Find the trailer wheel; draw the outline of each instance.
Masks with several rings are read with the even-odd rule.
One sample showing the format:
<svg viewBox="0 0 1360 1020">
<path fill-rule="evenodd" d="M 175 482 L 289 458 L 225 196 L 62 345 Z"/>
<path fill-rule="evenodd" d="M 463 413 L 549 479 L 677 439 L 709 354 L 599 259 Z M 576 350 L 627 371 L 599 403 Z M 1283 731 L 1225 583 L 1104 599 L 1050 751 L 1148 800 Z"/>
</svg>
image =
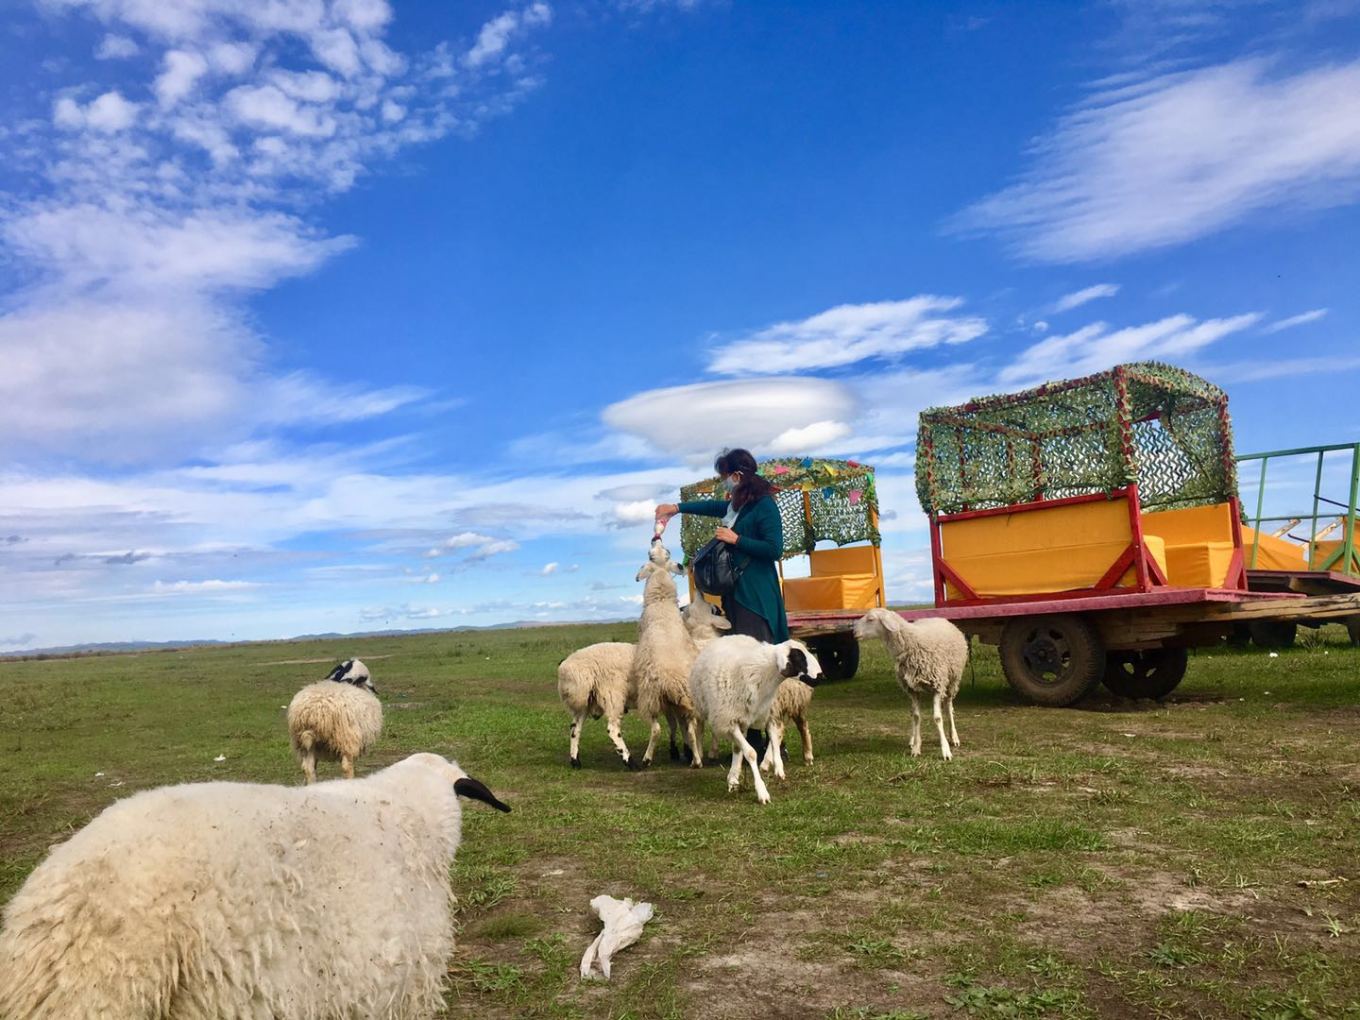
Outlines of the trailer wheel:
<svg viewBox="0 0 1360 1020">
<path fill-rule="evenodd" d="M 1185 648 L 1158 648 L 1138 651 L 1116 651 L 1108 653 L 1102 682 L 1108 689 L 1119 696 L 1135 699 L 1147 698 L 1160 700 L 1178 686 L 1183 679 L 1188 666 L 1188 654 Z"/>
<path fill-rule="evenodd" d="M 1360 646 L 1360 617 L 1350 617 L 1345 620 L 1345 624 L 1351 644 L 1354 646 Z"/>
<path fill-rule="evenodd" d="M 822 667 L 824 678 L 830 680 L 841 680 L 853 678 L 859 665 L 860 648 L 859 643 L 852 634 L 833 634 L 806 642 Z"/>
<path fill-rule="evenodd" d="M 1093 626 L 1081 616 L 1063 614 L 1049 616 L 1013 618 L 1003 629 L 999 649 L 1004 673 L 1008 682 L 1021 695 L 1041 705 L 1060 707 L 1070 705 L 1081 699 L 1103 675 L 1106 661 L 1103 643 Z"/>
<path fill-rule="evenodd" d="M 1285 648 L 1294 646 L 1298 624 L 1292 621 L 1268 620 L 1256 620 L 1249 624 L 1251 639 L 1256 646 L 1263 648 Z"/>
</svg>

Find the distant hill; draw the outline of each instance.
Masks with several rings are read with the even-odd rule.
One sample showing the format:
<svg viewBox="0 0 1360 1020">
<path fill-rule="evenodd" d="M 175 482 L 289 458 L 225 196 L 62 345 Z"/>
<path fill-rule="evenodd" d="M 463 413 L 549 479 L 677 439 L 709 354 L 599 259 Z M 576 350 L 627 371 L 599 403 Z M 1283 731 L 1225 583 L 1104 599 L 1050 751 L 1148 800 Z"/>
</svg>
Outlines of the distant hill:
<svg viewBox="0 0 1360 1020">
<path fill-rule="evenodd" d="M 438 633 L 455 633 L 473 631 L 534 628 L 629 622 L 630 617 L 611 620 L 567 621 L 518 621 L 482 626 L 463 625 L 441 628 L 390 629 L 348 633 L 332 632 L 299 635 L 287 638 L 251 640 L 190 639 L 163 642 L 137 641 L 92 643 L 6 651 L 0 651 L 0 659 L 56 658 L 161 651 L 220 645 L 352 639 Z"/>
</svg>

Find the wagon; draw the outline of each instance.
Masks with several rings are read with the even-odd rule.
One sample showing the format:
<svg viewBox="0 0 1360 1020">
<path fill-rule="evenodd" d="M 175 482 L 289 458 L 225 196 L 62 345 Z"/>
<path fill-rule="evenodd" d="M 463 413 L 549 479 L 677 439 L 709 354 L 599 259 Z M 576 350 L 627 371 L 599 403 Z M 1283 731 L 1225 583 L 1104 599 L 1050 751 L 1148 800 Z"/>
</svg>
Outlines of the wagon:
<svg viewBox="0 0 1360 1020">
<path fill-rule="evenodd" d="M 1123 696 L 1160 698 L 1175 688 L 1185 675 L 1189 647 L 1219 643 L 1241 625 L 1337 621 L 1360 613 L 1360 594 L 1310 595 L 1294 590 L 1266 591 L 1251 589 L 1226 394 L 1205 380 L 1173 366 L 1147 362 L 1119 366 L 1107 372 L 921 413 L 917 449 L 917 491 L 930 530 L 934 607 L 901 611 L 907 619 L 938 616 L 954 620 L 966 633 L 998 646 L 1005 678 L 1022 696 L 1042 705 L 1072 705 L 1100 682 Z M 803 633 L 822 641 L 848 630 L 859 613 L 843 612 L 801 621 Z"/>
<path fill-rule="evenodd" d="M 829 679 L 851 678 L 857 670 L 860 648 L 851 631 L 852 622 L 866 609 L 887 606 L 880 546 L 878 506 L 873 467 L 855 461 L 807 457 L 788 457 L 760 461 L 759 472 L 773 484 L 783 530 L 784 548 L 779 570 L 791 634 L 807 641 Z M 681 542 L 688 566 L 699 548 L 712 538 L 719 520 L 687 514 L 682 519 Z M 682 500 L 712 499 L 720 489 L 721 479 L 712 477 L 681 487 Z M 806 557 L 807 576 L 785 576 L 785 562 Z M 688 570 L 691 598 L 699 597 L 692 570 Z"/>
</svg>

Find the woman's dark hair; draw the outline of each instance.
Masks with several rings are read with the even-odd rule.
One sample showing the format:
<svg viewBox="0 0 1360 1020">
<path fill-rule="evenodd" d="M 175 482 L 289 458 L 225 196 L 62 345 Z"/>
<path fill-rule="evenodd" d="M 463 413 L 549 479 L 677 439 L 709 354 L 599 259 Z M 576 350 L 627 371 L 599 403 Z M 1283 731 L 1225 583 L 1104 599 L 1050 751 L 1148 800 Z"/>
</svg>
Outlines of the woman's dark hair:
<svg viewBox="0 0 1360 1020">
<path fill-rule="evenodd" d="M 740 473 L 743 478 L 732 494 L 731 505 L 738 509 L 757 501 L 772 493 L 772 486 L 767 480 L 758 474 L 758 465 L 753 455 L 745 449 L 738 448 L 722 451 L 715 460 L 714 467 L 720 478 L 735 473 Z"/>
</svg>

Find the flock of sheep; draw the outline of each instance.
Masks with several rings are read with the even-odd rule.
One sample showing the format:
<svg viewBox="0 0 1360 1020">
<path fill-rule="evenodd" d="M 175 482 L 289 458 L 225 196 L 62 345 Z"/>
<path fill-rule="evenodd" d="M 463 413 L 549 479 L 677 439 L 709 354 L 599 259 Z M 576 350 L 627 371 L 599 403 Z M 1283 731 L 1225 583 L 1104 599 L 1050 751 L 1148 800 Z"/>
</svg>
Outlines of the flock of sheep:
<svg viewBox="0 0 1360 1020">
<path fill-rule="evenodd" d="M 0 1020 L 284 1020 L 431 1017 L 440 1008 L 454 933 L 450 869 L 461 838 L 461 796 L 511 810 L 453 760 L 421 752 L 359 780 L 315 784 L 317 757 L 337 759 L 346 779 L 382 730 L 382 710 L 367 667 L 350 659 L 298 692 L 287 709 L 289 735 L 306 783 L 300 787 L 224 782 L 177 785 L 144 791 L 112 805 L 43 860 L 5 909 L 0 939 Z M 643 765 L 652 761 L 663 718 L 669 724 L 672 756 L 679 730 L 695 767 L 702 767 L 702 731 L 733 742 L 728 790 L 738 789 L 744 764 L 750 768 L 759 802 L 770 800 L 761 769 L 784 776 L 780 743 L 786 726 L 798 726 L 806 762 L 813 761 L 807 711 L 820 668 L 814 655 L 797 640 L 770 646 L 740 635 L 721 636 L 731 625 L 702 600 L 680 610 L 673 576 L 682 570 L 656 541 L 637 579 L 646 582 L 638 642 L 590 645 L 559 665 L 559 692 L 571 715 L 571 763 L 579 766 L 580 727 L 587 716 L 606 719 L 611 739 L 626 765 L 635 765 L 618 727 L 625 710 L 635 707 L 651 726 Z M 856 625 L 857 638 L 882 637 L 895 659 L 897 679 L 912 699 L 912 754 L 921 753 L 918 692 L 931 693 L 944 758 L 957 743 L 952 706 L 969 650 L 961 632 L 943 620 L 908 623 L 887 610 L 871 610 Z M 767 727 L 770 742 L 761 762 L 745 736 L 750 727 Z"/>
</svg>

